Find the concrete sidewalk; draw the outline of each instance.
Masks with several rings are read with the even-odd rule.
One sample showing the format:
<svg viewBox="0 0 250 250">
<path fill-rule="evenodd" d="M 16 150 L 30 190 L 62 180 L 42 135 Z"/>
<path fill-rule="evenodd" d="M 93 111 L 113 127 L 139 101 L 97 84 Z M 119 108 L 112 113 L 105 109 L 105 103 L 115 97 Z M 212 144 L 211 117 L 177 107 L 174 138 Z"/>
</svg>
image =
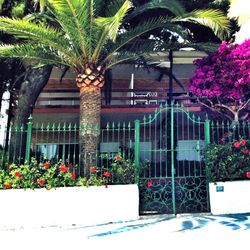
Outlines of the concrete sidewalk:
<svg viewBox="0 0 250 250">
<path fill-rule="evenodd" d="M 188 215 L 175 216 L 169 215 L 145 216 L 135 221 L 95 225 L 72 225 L 54 226 L 43 228 L 30 228 L 26 227 L 20 228 L 0 228 L 0 249 L 6 249 L 10 250 L 19 249 L 29 250 L 42 249 L 54 250 L 55 249 L 65 250 L 78 249 L 129 249 L 154 249 L 158 247 L 162 249 L 209 249 L 213 248 L 230 249 L 249 249 L 250 231 L 250 214 L 245 214 L 218 216 L 214 216 L 207 214 Z"/>
</svg>

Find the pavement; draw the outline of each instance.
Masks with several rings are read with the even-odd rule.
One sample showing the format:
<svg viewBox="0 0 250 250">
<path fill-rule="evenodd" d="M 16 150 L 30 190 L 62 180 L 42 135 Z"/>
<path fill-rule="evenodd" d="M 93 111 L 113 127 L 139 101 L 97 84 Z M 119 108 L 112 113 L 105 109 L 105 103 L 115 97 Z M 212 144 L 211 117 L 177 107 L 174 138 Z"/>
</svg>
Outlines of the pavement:
<svg viewBox="0 0 250 250">
<path fill-rule="evenodd" d="M 185 214 L 176 216 L 170 215 L 153 215 L 143 216 L 139 219 L 134 221 L 122 222 L 94 225 L 55 225 L 48 227 L 24 227 L 15 228 L 1 227 L 0 221 L 0 250 L 12 250 L 16 249 L 33 250 L 47 249 L 49 250 L 94 249 L 107 250 L 118 249 L 134 249 L 151 250 L 159 248 L 162 249 L 183 249 L 187 250 L 204 249 L 238 249 L 242 250 L 250 248 L 249 244 L 250 240 L 250 214 L 240 214 L 215 216 L 208 214 Z"/>
</svg>

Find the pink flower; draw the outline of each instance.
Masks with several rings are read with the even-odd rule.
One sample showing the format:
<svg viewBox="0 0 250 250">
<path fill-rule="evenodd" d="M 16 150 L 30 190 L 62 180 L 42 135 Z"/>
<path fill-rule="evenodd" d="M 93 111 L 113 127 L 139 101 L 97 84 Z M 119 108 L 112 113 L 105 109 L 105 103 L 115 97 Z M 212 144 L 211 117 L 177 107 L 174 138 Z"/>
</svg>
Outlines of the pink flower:
<svg viewBox="0 0 250 250">
<path fill-rule="evenodd" d="M 242 151 L 244 155 L 246 155 L 250 152 L 248 151 L 250 150 L 246 149 Z"/>
<path fill-rule="evenodd" d="M 220 139 L 221 143 L 224 143 L 225 142 L 225 138 L 223 137 Z"/>
<path fill-rule="evenodd" d="M 246 140 L 244 139 L 241 140 L 241 145 L 244 145 L 242 146 L 246 145 Z"/>
<path fill-rule="evenodd" d="M 73 173 L 72 172 L 71 177 L 72 179 L 76 179 L 76 175 Z"/>
<path fill-rule="evenodd" d="M 105 188 L 108 188 L 108 184 L 105 184 Z"/>
<path fill-rule="evenodd" d="M 109 178 L 111 174 L 109 173 L 111 172 L 104 172 L 103 175 L 108 178 L 108 176 Z"/>
<path fill-rule="evenodd" d="M 69 167 L 72 168 L 73 167 L 73 163 L 69 163 Z"/>
<path fill-rule="evenodd" d="M 147 181 L 147 187 L 149 188 L 153 185 L 152 182 L 153 181 Z"/>
<path fill-rule="evenodd" d="M 90 168 L 91 173 L 96 173 L 96 166 L 95 168 L 94 166 Z"/>
<path fill-rule="evenodd" d="M 250 172 L 246 172 L 246 177 L 250 179 Z"/>
<path fill-rule="evenodd" d="M 115 158 L 116 161 L 120 161 L 121 160 L 121 156 L 119 155 L 118 154 Z"/>
<path fill-rule="evenodd" d="M 232 145 L 236 148 L 239 148 L 241 144 L 240 142 L 236 142 Z"/>
</svg>

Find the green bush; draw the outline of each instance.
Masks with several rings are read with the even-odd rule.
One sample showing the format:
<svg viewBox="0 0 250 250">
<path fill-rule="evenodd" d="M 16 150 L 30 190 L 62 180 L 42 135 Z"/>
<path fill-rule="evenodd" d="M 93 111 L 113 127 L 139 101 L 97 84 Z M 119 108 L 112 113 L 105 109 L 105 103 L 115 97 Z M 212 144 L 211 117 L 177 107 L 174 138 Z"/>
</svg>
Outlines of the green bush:
<svg viewBox="0 0 250 250">
<path fill-rule="evenodd" d="M 20 165 L 10 164 L 7 170 L 0 170 L 0 189 L 18 189 L 22 188 L 27 189 L 44 188 L 49 189 L 58 187 L 75 186 L 89 186 L 93 185 L 98 186 L 108 183 L 108 179 L 104 176 L 100 176 L 96 173 L 91 175 L 90 178 L 77 177 L 75 172 L 75 168 L 72 163 L 66 164 L 61 162 L 54 164 L 52 164 L 49 162 L 38 163 L 35 159 L 32 159 L 30 164 L 26 164 Z"/>
<path fill-rule="evenodd" d="M 221 140 L 222 144 L 212 144 L 207 147 L 204 154 L 207 174 L 209 181 L 223 181 L 242 180 L 250 178 L 250 142 L 244 139 L 240 139 L 239 141 L 225 142 L 225 140 Z"/>
<path fill-rule="evenodd" d="M 90 174 L 89 178 L 77 176 L 76 172 L 77 166 L 73 166 L 73 164 L 60 162 L 52 164 L 48 161 L 39 163 L 33 158 L 30 164 L 26 164 L 20 165 L 10 164 L 6 170 L 0 170 L 0 189 L 18 189 L 22 188 L 27 189 L 44 188 L 49 189 L 58 187 L 77 186 L 95 186 L 106 185 L 107 188 L 109 184 L 130 184 L 135 183 L 135 166 L 134 161 L 123 158 L 119 153 L 110 162 L 107 168 L 95 166 L 90 167 Z"/>
</svg>

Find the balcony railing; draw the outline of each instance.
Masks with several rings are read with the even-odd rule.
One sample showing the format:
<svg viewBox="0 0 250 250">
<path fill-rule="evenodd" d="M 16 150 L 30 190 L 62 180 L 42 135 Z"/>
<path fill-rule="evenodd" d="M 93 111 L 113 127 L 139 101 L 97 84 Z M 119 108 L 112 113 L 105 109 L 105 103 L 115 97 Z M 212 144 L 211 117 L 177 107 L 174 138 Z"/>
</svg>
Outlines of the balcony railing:
<svg viewBox="0 0 250 250">
<path fill-rule="evenodd" d="M 136 107 L 156 107 L 160 105 L 164 105 L 168 102 L 170 98 L 170 94 L 168 89 L 161 88 L 147 89 L 123 89 L 112 89 L 111 98 L 107 103 L 105 96 L 103 91 L 102 94 L 102 107 L 104 108 L 127 107 L 131 108 Z M 51 108 L 60 107 L 79 108 L 79 93 L 77 89 L 62 89 L 58 90 L 50 89 L 46 89 L 40 95 L 37 101 L 36 106 L 37 109 L 46 107 Z M 183 104 L 185 106 L 197 106 L 196 99 L 188 96 L 187 92 L 178 90 L 173 92 L 172 97 L 175 103 Z"/>
</svg>

